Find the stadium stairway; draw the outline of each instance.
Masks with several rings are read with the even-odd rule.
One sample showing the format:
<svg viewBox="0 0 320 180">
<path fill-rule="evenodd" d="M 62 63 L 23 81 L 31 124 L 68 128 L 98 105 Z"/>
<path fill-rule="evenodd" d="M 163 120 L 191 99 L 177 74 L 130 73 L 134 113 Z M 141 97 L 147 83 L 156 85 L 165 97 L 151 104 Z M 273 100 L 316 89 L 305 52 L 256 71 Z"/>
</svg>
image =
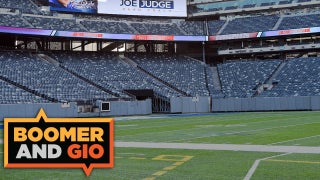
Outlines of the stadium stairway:
<svg viewBox="0 0 320 180">
<path fill-rule="evenodd" d="M 224 30 L 228 24 L 229 22 L 229 20 L 227 20 L 220 29 L 217 34 L 221 34 Z"/>
<path fill-rule="evenodd" d="M 60 63 L 54 59 L 44 54 L 37 54 L 36 56 L 40 57 L 38 58 L 40 59 L 50 63 L 56 66 L 57 67 L 61 66 L 60 65 Z"/>
<path fill-rule="evenodd" d="M 205 87 L 206 85 L 206 90 L 208 91 L 210 96 L 212 95 L 210 90 L 209 89 L 209 81 L 208 76 L 213 76 L 213 74 L 209 72 L 208 72 L 206 63 L 204 63 L 204 62 L 194 58 L 187 56 L 182 56 L 184 57 L 194 61 L 200 62 L 203 66 L 203 70 L 206 84 Z"/>
<path fill-rule="evenodd" d="M 282 61 L 272 74 L 266 81 L 265 84 L 267 84 L 271 85 L 273 81 L 278 75 L 285 66 L 287 63 L 287 61 Z"/>
<path fill-rule="evenodd" d="M 28 26 L 33 28 L 34 26 L 29 22 L 25 19 L 23 15 L 19 16 L 22 18 L 20 18 L 27 26 L 28 24 Z"/>
<path fill-rule="evenodd" d="M 177 24 L 176 28 L 177 27 L 180 31 L 181 32 L 186 35 L 188 34 L 185 30 L 181 28 L 182 27 L 178 25 L 179 23 L 180 22 L 176 21 L 173 23 Z"/>
<path fill-rule="evenodd" d="M 43 94 L 35 90 L 33 90 L 25 86 L 11 80 L 7 78 L 0 75 L 0 79 L 10 84 L 23 90 L 35 95 L 36 96 L 38 96 L 47 100 L 51 102 L 59 102 L 58 100 L 49 96 L 45 94 Z"/>
<path fill-rule="evenodd" d="M 125 22 L 123 21 L 126 25 L 127 23 L 128 28 L 133 32 L 136 34 L 140 34 L 139 33 L 135 28 L 131 26 L 129 22 Z"/>
<path fill-rule="evenodd" d="M 113 92 L 112 91 L 101 86 L 82 76 L 75 72 L 65 67 L 60 63 L 56 60 L 51 57 L 44 54 L 38 54 L 37 56 L 43 60 L 44 60 L 56 66 L 57 66 L 67 72 L 78 78 L 95 87 L 101 90 L 118 98 L 121 98 L 121 95 L 117 93 Z M 126 94 L 133 98 L 135 98 L 131 96 L 133 95 Z"/>
<path fill-rule="evenodd" d="M 89 84 L 90 84 L 99 89 L 114 96 L 118 98 L 121 98 L 121 95 L 117 93 L 113 92 L 112 91 L 101 86 L 82 76 L 71 70 L 67 68 L 60 64 L 60 68 L 61 68 L 67 72 L 68 72 L 73 75 L 84 81 Z"/>
<path fill-rule="evenodd" d="M 159 81 L 169 87 L 182 94 L 185 96 L 191 97 L 191 95 L 187 93 L 186 92 L 181 90 L 169 83 L 164 81 L 161 79 L 157 77 L 151 73 L 139 66 L 137 66 L 137 68 L 153 78 Z"/>
<path fill-rule="evenodd" d="M 125 56 L 119 56 L 122 61 L 135 68 L 136 68 L 137 71 L 140 71 L 144 73 L 152 78 L 157 80 L 159 82 L 174 90 L 175 91 L 176 91 L 182 94 L 182 95 L 190 97 L 191 95 L 181 90 L 169 83 L 164 81 L 158 77 L 157 77 L 151 73 L 139 66 L 136 62 Z"/>
<path fill-rule="evenodd" d="M 121 60 L 127 64 L 135 68 L 137 68 L 138 64 L 129 58 L 123 55 L 120 55 L 119 58 Z"/>
<path fill-rule="evenodd" d="M 204 66 L 205 82 L 206 82 L 205 86 L 207 91 L 208 91 L 210 96 L 211 96 L 211 93 L 209 89 L 209 84 L 208 86 L 209 82 L 208 77 L 208 72 L 206 66 Z"/>
<path fill-rule="evenodd" d="M 273 30 L 277 30 L 282 22 L 282 21 L 284 17 L 282 16 L 280 16 L 280 17 L 275 25 L 272 29 Z"/>
<path fill-rule="evenodd" d="M 285 66 L 287 63 L 287 61 L 282 61 L 277 67 L 266 81 L 262 84 L 258 86 L 257 85 L 256 91 L 254 95 L 254 97 L 258 96 L 266 90 L 265 88 L 267 88 L 267 90 L 268 90 L 272 89 L 274 85 L 273 84 L 274 79 L 278 76 L 281 71 Z"/>
<path fill-rule="evenodd" d="M 217 68 L 218 67 L 211 67 L 212 73 L 213 71 L 212 77 L 213 75 L 213 83 L 215 84 L 213 84 L 215 88 L 215 89 L 220 90 L 222 90 L 221 84 L 218 71 Z"/>
<path fill-rule="evenodd" d="M 90 32 L 90 30 L 81 23 L 81 19 L 75 19 L 77 24 L 78 24 L 81 29 L 85 30 L 85 32 Z"/>
</svg>

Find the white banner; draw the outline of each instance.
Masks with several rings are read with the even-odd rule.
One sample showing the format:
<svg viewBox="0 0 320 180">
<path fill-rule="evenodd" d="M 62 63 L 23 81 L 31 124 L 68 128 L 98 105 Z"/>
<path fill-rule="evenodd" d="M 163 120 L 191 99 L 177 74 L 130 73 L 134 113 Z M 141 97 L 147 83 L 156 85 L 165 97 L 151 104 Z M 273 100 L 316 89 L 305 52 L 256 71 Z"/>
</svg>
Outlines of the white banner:
<svg viewBox="0 0 320 180">
<path fill-rule="evenodd" d="M 187 9 L 186 0 L 98 0 L 98 13 L 105 14 L 125 15 L 150 16 L 160 16 L 181 17 L 187 17 Z"/>
</svg>

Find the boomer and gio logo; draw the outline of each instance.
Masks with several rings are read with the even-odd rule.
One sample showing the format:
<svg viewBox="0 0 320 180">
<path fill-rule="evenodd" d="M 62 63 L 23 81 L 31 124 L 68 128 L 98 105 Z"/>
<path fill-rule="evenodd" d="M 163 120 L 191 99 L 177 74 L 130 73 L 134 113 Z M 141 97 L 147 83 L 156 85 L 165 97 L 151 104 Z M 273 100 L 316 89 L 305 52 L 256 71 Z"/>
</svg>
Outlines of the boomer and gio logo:
<svg viewBox="0 0 320 180">
<path fill-rule="evenodd" d="M 174 9 L 174 1 L 158 0 L 120 0 L 120 6 L 135 7 L 144 8 L 148 8 L 165 9 Z"/>
<path fill-rule="evenodd" d="M 113 139 L 113 119 L 105 118 L 48 118 L 42 108 L 36 118 L 4 118 L 4 168 L 82 168 L 87 176 L 89 176 L 93 168 L 112 168 L 114 164 Z"/>
</svg>

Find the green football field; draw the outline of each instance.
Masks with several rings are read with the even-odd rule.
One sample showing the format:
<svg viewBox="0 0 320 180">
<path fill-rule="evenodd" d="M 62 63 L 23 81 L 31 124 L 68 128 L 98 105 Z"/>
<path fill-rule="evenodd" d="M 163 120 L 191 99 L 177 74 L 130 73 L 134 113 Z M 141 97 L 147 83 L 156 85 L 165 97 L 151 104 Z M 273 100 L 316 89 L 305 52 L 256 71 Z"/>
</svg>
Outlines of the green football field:
<svg viewBox="0 0 320 180">
<path fill-rule="evenodd" d="M 6 169 L 0 168 L 0 179 L 112 179 L 118 179 L 129 180 L 134 179 L 155 180 L 180 179 L 184 180 L 241 179 L 277 179 L 281 180 L 306 179 L 320 180 L 320 151 L 313 153 L 308 152 L 294 153 L 298 146 L 306 149 L 319 148 L 320 144 L 320 112 L 264 112 L 262 113 L 235 113 L 192 115 L 153 115 L 149 116 L 116 118 L 115 129 L 115 139 L 116 143 L 134 142 L 138 144 L 142 142 L 157 143 L 164 143 L 176 145 L 176 143 L 188 144 L 189 146 L 206 144 L 242 146 L 246 145 L 254 147 L 261 145 L 265 147 L 287 147 L 291 152 L 280 152 L 245 150 L 212 150 L 156 147 L 157 148 L 143 147 L 115 147 L 115 167 L 111 169 L 94 169 L 90 177 L 86 177 L 81 169 Z M 0 152 L 3 153 L 3 146 L 0 144 Z M 0 163 L 3 164 L 3 156 L 1 156 Z"/>
</svg>

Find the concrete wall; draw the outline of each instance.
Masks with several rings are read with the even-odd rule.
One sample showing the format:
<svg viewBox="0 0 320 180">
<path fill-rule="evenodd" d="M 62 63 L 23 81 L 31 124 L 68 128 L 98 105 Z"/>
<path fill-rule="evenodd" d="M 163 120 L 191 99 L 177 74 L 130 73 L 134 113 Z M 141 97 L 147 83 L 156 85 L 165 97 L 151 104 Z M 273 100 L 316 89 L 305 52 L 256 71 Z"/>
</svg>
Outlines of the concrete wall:
<svg viewBox="0 0 320 180">
<path fill-rule="evenodd" d="M 212 111 L 217 112 L 252 111 L 269 111 L 292 110 L 320 110 L 320 96 L 314 96 L 312 97 L 271 97 L 243 98 L 212 99 L 212 107 L 210 104 L 210 97 L 178 97 L 170 99 L 171 105 L 171 113 L 203 113 Z M 44 109 L 48 117 L 104 117 L 130 115 L 146 115 L 152 113 L 152 103 L 150 99 L 143 101 L 110 101 L 110 112 L 102 112 L 98 111 L 93 113 L 92 112 L 86 113 L 79 113 L 77 103 L 63 104 L 59 103 L 45 104 L 24 104 L 4 105 L 0 105 L 0 121 L 3 121 L 3 118 L 8 117 L 35 117 L 41 107 Z"/>
<path fill-rule="evenodd" d="M 210 112 L 210 97 L 175 97 L 170 99 L 171 107 L 170 113 L 199 113 Z"/>
<path fill-rule="evenodd" d="M 212 112 L 222 112 L 253 111 L 269 111 L 292 110 L 320 110 L 320 96 L 313 96 L 311 97 L 308 96 L 304 97 L 267 97 L 245 98 L 236 98 L 216 99 L 212 99 Z"/>
<path fill-rule="evenodd" d="M 36 117 L 41 107 L 42 108 L 44 109 L 48 117 L 76 117 L 78 116 L 76 104 L 74 103 L 65 104 L 57 103 L 49 103 L 47 104 L 15 104 L 9 105 L 5 104 L 5 105 L 1 104 L 0 107 L 0 121 L 2 121 L 6 116 L 7 118 L 14 117 L 18 117 L 16 118 L 23 117 Z"/>
<path fill-rule="evenodd" d="M 101 111 L 100 116 L 114 116 L 133 115 L 143 115 L 152 114 L 152 103 L 151 99 L 146 99 L 148 100 L 140 101 L 111 101 L 110 104 L 110 112 L 102 112 Z"/>
<path fill-rule="evenodd" d="M 319 111 L 320 109 L 320 96 L 316 96 L 318 97 L 311 97 L 311 104 L 312 110 L 315 110 Z"/>
<path fill-rule="evenodd" d="M 40 108 L 44 109 L 48 117 L 105 117 L 125 115 L 144 115 L 152 113 L 152 109 L 151 100 L 147 100 L 143 101 L 110 101 L 110 112 L 98 112 L 78 113 L 78 107 L 76 103 L 63 104 L 59 103 L 39 104 L 11 104 L 13 105 L 1 104 L 0 107 L 0 123 L 5 118 L 15 117 L 19 118 L 20 117 L 35 117 L 38 113 Z"/>
</svg>

